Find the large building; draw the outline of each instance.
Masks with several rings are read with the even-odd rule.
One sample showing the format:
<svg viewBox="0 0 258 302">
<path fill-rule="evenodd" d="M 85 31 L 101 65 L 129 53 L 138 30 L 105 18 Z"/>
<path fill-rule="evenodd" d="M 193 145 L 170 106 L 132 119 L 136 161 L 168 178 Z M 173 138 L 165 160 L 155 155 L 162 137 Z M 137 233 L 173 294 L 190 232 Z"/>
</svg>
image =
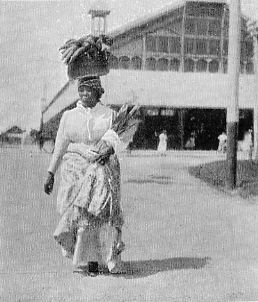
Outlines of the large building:
<svg viewBox="0 0 258 302">
<path fill-rule="evenodd" d="M 157 141 L 156 133 L 167 130 L 168 134 L 168 146 L 172 149 L 183 149 L 188 138 L 194 132 L 196 136 L 196 149 L 216 149 L 218 144 L 217 136 L 226 128 L 226 108 L 230 100 L 227 71 L 228 55 L 229 7 L 225 1 L 193 1 L 183 0 L 155 14 L 136 21 L 110 33 L 115 38 L 110 61 L 111 72 L 101 80 L 105 89 L 103 102 L 117 108 L 125 102 L 138 102 L 141 106 L 141 112 L 142 122 L 135 136 L 133 144 L 135 148 L 155 148 Z M 241 60 L 240 65 L 241 71 L 239 104 L 240 108 L 239 121 L 239 140 L 245 131 L 252 127 L 253 121 L 253 110 L 256 99 L 256 93 L 253 56 L 253 40 L 247 33 L 245 16 L 242 16 L 241 33 Z M 44 135 L 54 137 L 62 111 L 74 107 L 77 99 L 76 83 L 66 83 L 51 102 L 44 113 Z"/>
</svg>

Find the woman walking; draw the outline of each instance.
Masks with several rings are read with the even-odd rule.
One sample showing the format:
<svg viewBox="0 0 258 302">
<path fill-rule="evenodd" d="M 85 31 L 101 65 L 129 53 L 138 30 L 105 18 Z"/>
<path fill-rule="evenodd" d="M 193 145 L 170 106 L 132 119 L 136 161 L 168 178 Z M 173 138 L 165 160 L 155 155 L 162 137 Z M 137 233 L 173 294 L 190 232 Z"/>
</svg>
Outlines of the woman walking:
<svg viewBox="0 0 258 302">
<path fill-rule="evenodd" d="M 57 202 L 58 212 L 62 216 L 54 234 L 54 238 L 61 246 L 63 255 L 72 259 L 74 266 L 78 269 L 95 274 L 102 268 L 108 268 L 109 272 L 114 273 L 120 272 L 121 266 L 121 253 L 124 248 L 122 240 L 122 232 L 123 218 L 120 203 L 120 169 L 118 160 L 115 154 L 116 147 L 119 142 L 119 137 L 111 128 L 115 116 L 115 112 L 101 103 L 100 98 L 104 92 L 99 77 L 91 77 L 78 80 L 78 90 L 80 98 L 75 109 L 64 112 L 62 116 L 57 134 L 54 152 L 48 170 L 48 175 L 44 187 L 45 193 L 50 194 L 53 189 L 55 174 L 62 160 L 60 187 L 58 191 Z M 101 149 L 97 146 L 101 140 Z"/>
</svg>

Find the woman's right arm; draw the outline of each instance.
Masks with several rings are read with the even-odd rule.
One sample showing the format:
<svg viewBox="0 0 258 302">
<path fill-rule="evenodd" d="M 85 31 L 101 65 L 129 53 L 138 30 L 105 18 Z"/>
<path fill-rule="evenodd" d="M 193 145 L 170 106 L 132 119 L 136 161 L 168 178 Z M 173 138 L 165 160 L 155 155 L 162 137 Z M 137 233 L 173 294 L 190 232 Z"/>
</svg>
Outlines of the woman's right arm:
<svg viewBox="0 0 258 302">
<path fill-rule="evenodd" d="M 64 155 L 66 151 L 70 141 L 69 136 L 67 130 L 67 119 L 68 111 L 64 112 L 62 118 L 61 118 L 56 138 L 54 151 L 52 157 L 48 170 L 48 172 L 52 173 L 54 175 L 56 172 L 59 166 L 63 156 Z"/>
</svg>

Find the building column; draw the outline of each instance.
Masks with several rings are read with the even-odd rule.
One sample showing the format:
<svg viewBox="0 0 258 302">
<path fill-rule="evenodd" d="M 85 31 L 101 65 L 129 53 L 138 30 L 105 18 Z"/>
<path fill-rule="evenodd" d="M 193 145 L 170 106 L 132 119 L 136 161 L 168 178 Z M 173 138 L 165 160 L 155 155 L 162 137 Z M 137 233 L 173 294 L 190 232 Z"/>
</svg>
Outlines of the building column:
<svg viewBox="0 0 258 302">
<path fill-rule="evenodd" d="M 144 34 L 143 37 L 143 46 L 142 61 L 142 70 L 146 70 L 146 61 L 147 55 L 146 44 L 147 34 Z"/>
<path fill-rule="evenodd" d="M 186 6 L 187 4 L 185 3 L 183 12 L 183 16 L 181 30 L 181 46 L 180 57 L 181 55 L 180 60 L 180 67 L 179 71 L 184 72 L 184 50 L 185 34 L 185 28 L 186 12 Z"/>
<path fill-rule="evenodd" d="M 220 46 L 220 53 L 219 68 L 219 72 L 222 73 L 223 73 L 223 61 L 224 45 L 224 38 L 225 34 L 223 28 L 224 30 L 225 18 L 226 8 L 226 4 L 224 4 L 223 14 L 222 17 L 221 23 L 221 27 L 222 31 L 221 29 Z"/>
</svg>

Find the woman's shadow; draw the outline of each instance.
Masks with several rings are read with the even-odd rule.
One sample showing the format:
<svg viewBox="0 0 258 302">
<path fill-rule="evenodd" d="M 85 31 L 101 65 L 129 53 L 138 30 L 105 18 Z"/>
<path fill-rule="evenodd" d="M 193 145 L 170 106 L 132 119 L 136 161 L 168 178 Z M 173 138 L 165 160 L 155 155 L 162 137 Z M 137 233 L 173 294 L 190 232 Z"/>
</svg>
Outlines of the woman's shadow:
<svg viewBox="0 0 258 302">
<path fill-rule="evenodd" d="M 141 278 L 156 274 L 160 272 L 176 270 L 191 269 L 200 269 L 209 263 L 210 258 L 208 257 L 200 258 L 180 257 L 178 258 L 171 258 L 159 260 L 148 260 L 132 261 L 128 261 L 123 263 L 122 273 L 114 276 L 120 276 L 126 278 Z"/>
</svg>

